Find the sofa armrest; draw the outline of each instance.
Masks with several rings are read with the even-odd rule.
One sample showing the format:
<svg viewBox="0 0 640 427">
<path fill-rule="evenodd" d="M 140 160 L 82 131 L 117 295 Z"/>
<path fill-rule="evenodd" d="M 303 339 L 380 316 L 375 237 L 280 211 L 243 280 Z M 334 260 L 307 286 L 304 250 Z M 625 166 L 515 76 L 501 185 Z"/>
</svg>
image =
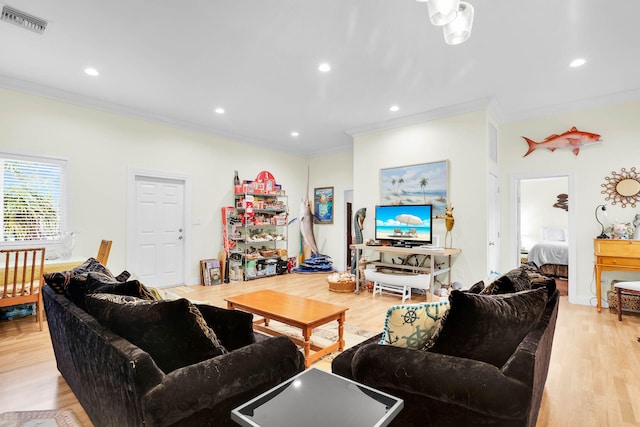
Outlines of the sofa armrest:
<svg viewBox="0 0 640 427">
<path fill-rule="evenodd" d="M 162 383 L 150 390 L 143 398 L 143 408 L 144 418 L 147 426 L 163 426 L 170 425 L 199 411 L 213 407 L 223 401 L 255 389 L 253 397 L 304 370 L 304 358 L 301 353 L 288 337 L 280 336 L 258 342 L 220 356 L 178 369 L 166 375 Z"/>
<path fill-rule="evenodd" d="M 522 419 L 527 416 L 531 394 L 531 388 L 520 382 L 501 373 L 499 369 L 488 363 L 441 354 L 376 344 L 369 344 L 359 349 L 353 357 L 352 368 L 355 380 L 376 388 L 382 389 L 392 394 L 402 395 L 407 393 L 424 396 L 431 399 L 460 406 L 472 411 L 502 418 Z"/>
</svg>

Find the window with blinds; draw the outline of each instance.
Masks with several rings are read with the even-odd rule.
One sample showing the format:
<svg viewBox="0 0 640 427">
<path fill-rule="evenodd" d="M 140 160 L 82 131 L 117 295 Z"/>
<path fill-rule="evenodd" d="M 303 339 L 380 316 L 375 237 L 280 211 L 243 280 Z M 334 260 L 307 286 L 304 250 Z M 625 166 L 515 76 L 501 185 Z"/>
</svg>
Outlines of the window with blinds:
<svg viewBox="0 0 640 427">
<path fill-rule="evenodd" d="M 1 196 L 1 222 L 2 242 L 17 242 L 42 243 L 58 241 L 63 237 L 65 219 L 65 203 L 64 176 L 66 168 L 66 162 L 61 160 L 21 156 L 14 156 L 0 153 L 0 161 L 1 173 L 0 180 Z"/>
</svg>

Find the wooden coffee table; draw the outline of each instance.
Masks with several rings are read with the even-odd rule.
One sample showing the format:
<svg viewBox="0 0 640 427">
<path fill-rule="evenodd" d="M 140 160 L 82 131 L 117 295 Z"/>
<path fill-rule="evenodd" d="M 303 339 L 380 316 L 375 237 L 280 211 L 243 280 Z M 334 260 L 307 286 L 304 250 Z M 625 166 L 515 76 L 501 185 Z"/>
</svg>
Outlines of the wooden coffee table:
<svg viewBox="0 0 640 427">
<path fill-rule="evenodd" d="M 307 368 L 314 362 L 325 355 L 336 350 L 342 351 L 344 347 L 344 329 L 345 313 L 348 307 L 341 306 L 306 298 L 295 296 L 272 290 L 263 290 L 226 298 L 228 308 L 246 311 L 264 317 L 254 323 L 254 328 L 271 335 L 282 335 L 268 327 L 270 318 L 302 330 L 303 340 L 290 337 L 293 341 L 302 345 L 305 359 L 305 364 Z M 311 342 L 311 335 L 313 329 L 335 320 L 338 320 L 338 341 L 324 348 Z"/>
</svg>

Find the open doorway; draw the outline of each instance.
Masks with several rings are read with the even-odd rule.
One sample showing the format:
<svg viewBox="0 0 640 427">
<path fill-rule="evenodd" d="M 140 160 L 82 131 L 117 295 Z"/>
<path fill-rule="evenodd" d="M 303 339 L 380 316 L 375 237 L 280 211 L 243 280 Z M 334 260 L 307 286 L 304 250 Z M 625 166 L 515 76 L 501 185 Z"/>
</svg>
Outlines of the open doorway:
<svg viewBox="0 0 640 427">
<path fill-rule="evenodd" d="M 512 198 L 515 221 L 512 225 L 512 254 L 516 265 L 531 260 L 544 272 L 557 278 L 557 283 L 561 292 L 569 297 L 570 303 L 575 297 L 575 240 L 573 202 L 573 175 L 569 173 L 559 173 L 557 174 L 542 174 L 513 177 L 512 188 L 515 193 Z"/>
</svg>

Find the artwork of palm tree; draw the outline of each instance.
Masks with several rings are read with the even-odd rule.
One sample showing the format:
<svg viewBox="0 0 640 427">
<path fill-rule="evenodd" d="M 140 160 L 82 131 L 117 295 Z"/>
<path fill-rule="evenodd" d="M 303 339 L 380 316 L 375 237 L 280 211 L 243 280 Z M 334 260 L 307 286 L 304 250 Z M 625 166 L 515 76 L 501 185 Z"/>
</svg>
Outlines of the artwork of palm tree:
<svg viewBox="0 0 640 427">
<path fill-rule="evenodd" d="M 434 208 L 434 215 L 444 215 L 448 196 L 447 188 L 448 166 L 448 161 L 444 161 L 381 169 L 380 178 L 381 205 L 403 205 L 432 204 Z"/>
</svg>

